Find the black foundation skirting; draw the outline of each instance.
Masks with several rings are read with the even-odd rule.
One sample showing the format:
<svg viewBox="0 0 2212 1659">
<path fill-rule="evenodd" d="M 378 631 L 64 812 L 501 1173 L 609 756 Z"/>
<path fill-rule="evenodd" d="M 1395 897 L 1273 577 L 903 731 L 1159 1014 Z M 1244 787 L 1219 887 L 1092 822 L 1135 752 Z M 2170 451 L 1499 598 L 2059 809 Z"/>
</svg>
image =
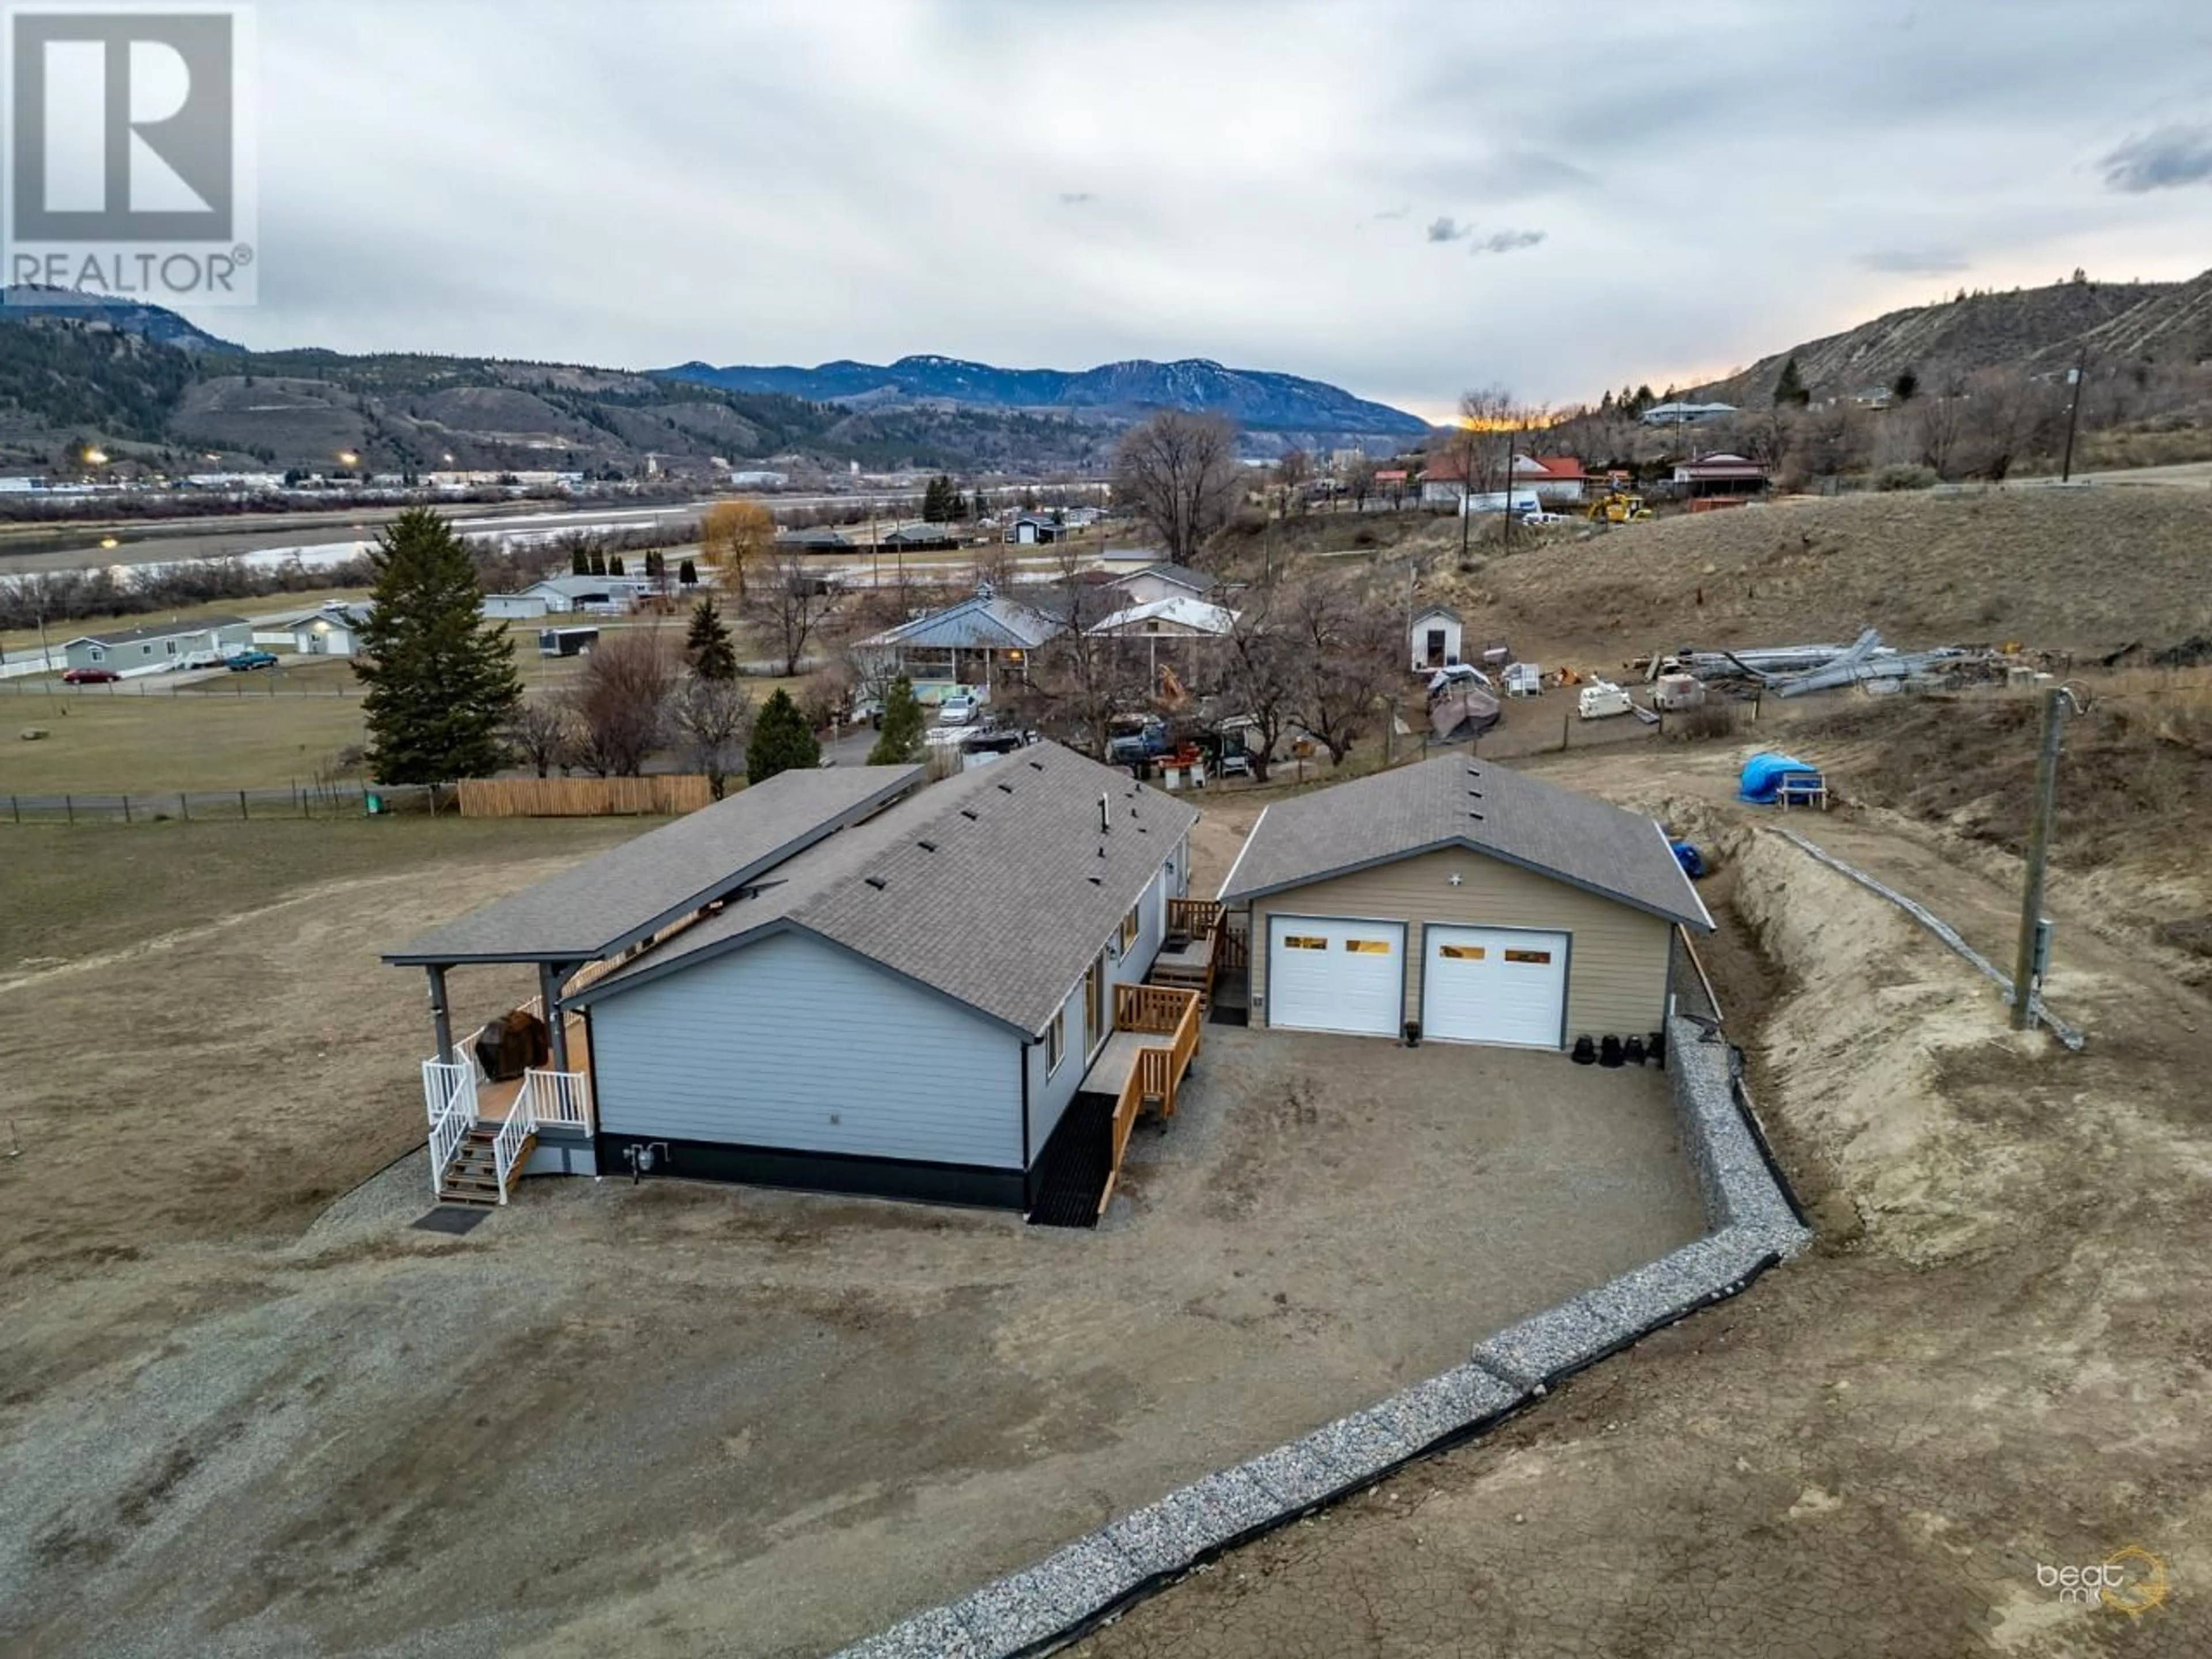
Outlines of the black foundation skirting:
<svg viewBox="0 0 2212 1659">
<path fill-rule="evenodd" d="M 669 1176 L 964 1206 L 1019 1210 L 1024 1206 L 1024 1176 L 1020 1170 L 805 1152 L 604 1131 L 597 1138 L 598 1166 L 601 1176 L 619 1178 L 631 1173 L 627 1148 L 652 1148 L 653 1164 L 647 1178 Z"/>
</svg>

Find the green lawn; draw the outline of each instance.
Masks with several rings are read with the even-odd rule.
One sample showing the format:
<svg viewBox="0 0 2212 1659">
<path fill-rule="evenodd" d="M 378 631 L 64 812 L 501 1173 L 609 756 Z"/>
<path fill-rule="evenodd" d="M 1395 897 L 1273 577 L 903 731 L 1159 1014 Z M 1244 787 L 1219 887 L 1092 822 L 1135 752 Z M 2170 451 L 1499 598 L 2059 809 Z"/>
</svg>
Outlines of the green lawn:
<svg viewBox="0 0 2212 1659">
<path fill-rule="evenodd" d="M 468 819 L 404 816 L 393 817 L 87 826 L 0 824 L 0 854 L 9 877 L 0 884 L 0 974 L 31 958 L 77 959 L 276 902 L 294 891 L 337 879 L 422 869 L 428 874 L 459 860 L 533 858 L 595 852 L 660 824 L 658 819 Z"/>
<path fill-rule="evenodd" d="M 225 675 L 169 696 L 9 692 L 0 696 L 0 794 L 218 790 L 283 786 L 331 769 L 338 750 L 364 741 L 358 697 L 331 695 L 270 696 L 264 671 L 256 675 Z M 23 742 L 17 734 L 27 728 L 44 729 L 48 737 Z M 344 665 L 313 665 L 319 680 Z"/>
</svg>

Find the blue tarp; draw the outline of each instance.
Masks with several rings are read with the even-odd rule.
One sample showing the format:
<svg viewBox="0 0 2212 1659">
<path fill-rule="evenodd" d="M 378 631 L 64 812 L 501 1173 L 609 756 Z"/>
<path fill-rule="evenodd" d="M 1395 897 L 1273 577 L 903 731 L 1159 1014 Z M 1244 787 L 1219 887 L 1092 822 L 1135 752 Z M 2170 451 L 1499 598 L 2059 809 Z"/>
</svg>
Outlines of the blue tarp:
<svg viewBox="0 0 2212 1659">
<path fill-rule="evenodd" d="M 1769 752 L 1754 755 L 1745 762 L 1741 775 L 1740 799 L 1754 804 L 1774 804 L 1781 780 L 1785 775 L 1796 774 L 1819 777 L 1819 769 L 1798 758 L 1787 755 Z"/>
</svg>

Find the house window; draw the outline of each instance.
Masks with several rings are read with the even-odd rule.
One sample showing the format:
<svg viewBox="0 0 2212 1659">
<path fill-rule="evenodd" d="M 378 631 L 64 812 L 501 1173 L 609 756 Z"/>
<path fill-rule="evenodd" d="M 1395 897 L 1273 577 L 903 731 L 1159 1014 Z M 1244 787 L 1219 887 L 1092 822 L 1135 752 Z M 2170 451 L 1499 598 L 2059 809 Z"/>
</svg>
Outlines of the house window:
<svg viewBox="0 0 2212 1659">
<path fill-rule="evenodd" d="M 1134 946 L 1139 932 L 1139 916 L 1138 908 L 1133 905 L 1122 920 L 1120 933 L 1120 946 L 1124 954 Z"/>
<path fill-rule="evenodd" d="M 1054 1015 L 1046 1030 L 1048 1077 L 1057 1072 L 1065 1057 L 1066 1040 L 1066 1026 L 1065 1010 L 1064 1006 Z"/>
</svg>

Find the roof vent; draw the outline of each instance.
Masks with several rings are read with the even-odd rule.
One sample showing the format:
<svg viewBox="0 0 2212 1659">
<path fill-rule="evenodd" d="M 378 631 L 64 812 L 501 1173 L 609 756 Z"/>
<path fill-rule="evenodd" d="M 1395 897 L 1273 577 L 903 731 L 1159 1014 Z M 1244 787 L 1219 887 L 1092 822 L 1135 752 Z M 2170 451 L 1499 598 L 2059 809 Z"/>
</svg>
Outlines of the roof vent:
<svg viewBox="0 0 2212 1659">
<path fill-rule="evenodd" d="M 878 891 L 885 890 L 887 884 L 884 879 L 878 876 L 869 876 L 865 878 L 866 884 Z"/>
<path fill-rule="evenodd" d="M 1014 792 L 1012 784 L 1001 781 L 997 784 L 996 787 L 1001 792 L 1010 795 Z"/>
<path fill-rule="evenodd" d="M 933 853 L 939 850 L 939 845 L 936 842 L 927 839 L 921 839 L 917 842 L 916 845 L 922 850 Z"/>
<path fill-rule="evenodd" d="M 1042 773 L 1045 769 L 1043 764 L 1041 761 L 1032 760 L 1027 763 L 1033 769 Z"/>
<path fill-rule="evenodd" d="M 980 821 L 977 813 L 971 809 L 963 808 L 961 811 L 961 816 L 972 822 Z"/>
<path fill-rule="evenodd" d="M 1480 811 L 1470 809 L 1468 813 L 1469 818 L 1480 823 L 1484 820 L 1484 815 Z"/>
<path fill-rule="evenodd" d="M 1099 830 L 1102 835 L 1110 833 L 1110 794 L 1103 791 L 1099 799 Z M 1102 847 L 1100 855 L 1103 857 L 1103 850 Z"/>
<path fill-rule="evenodd" d="M 1087 877 L 1088 883 L 1095 886 L 1103 886 L 1103 878 L 1097 876 Z"/>
</svg>

